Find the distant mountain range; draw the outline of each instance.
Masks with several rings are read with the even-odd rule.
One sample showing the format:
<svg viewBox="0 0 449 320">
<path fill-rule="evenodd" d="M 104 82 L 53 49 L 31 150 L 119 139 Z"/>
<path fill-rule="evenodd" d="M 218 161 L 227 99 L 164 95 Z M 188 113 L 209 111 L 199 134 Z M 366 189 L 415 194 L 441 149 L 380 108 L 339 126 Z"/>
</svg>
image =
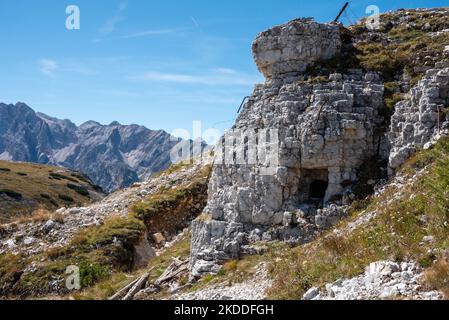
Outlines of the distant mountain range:
<svg viewBox="0 0 449 320">
<path fill-rule="evenodd" d="M 68 120 L 61 120 L 36 112 L 24 103 L 18 103 L 14 105 L 0 104 L 0 160 L 31 162 L 61 166 L 83 172 L 95 183 L 108 192 L 130 185 L 168 167 L 171 163 L 170 158 L 170 150 L 181 140 L 174 138 L 164 130 L 154 131 L 138 125 L 122 125 L 116 121 L 108 125 L 102 125 L 91 120 L 79 126 Z"/>
</svg>

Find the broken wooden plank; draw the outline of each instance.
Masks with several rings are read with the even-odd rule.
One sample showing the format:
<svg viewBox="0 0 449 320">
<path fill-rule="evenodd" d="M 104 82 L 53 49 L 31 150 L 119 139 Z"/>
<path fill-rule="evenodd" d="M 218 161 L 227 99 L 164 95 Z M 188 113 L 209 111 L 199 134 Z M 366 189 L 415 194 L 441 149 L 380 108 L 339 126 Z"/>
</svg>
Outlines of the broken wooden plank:
<svg viewBox="0 0 449 320">
<path fill-rule="evenodd" d="M 147 279 L 149 276 L 149 272 L 146 273 L 138 279 L 138 280 L 125 296 L 122 300 L 132 300 L 132 299 L 135 295 L 143 286 L 147 280 Z"/>
<path fill-rule="evenodd" d="M 110 300 L 118 300 L 122 298 L 130 289 L 132 286 L 136 284 L 136 282 L 141 278 L 136 278 L 138 279 L 135 279 L 131 282 L 121 289 L 119 291 L 109 298 L 107 299 Z"/>
<path fill-rule="evenodd" d="M 162 284 L 171 280 L 183 272 L 188 271 L 188 266 L 189 260 L 183 261 L 176 259 L 174 259 L 174 261 L 164 272 L 154 283 L 155 285 L 159 286 Z"/>
</svg>

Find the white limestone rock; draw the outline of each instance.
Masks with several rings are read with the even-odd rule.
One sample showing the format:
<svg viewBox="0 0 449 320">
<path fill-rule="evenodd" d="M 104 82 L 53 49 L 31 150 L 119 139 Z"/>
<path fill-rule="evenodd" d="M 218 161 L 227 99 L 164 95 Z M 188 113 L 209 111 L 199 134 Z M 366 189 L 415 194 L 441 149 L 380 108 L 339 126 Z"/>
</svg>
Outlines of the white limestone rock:
<svg viewBox="0 0 449 320">
<path fill-rule="evenodd" d="M 311 65 L 320 60 L 326 60 L 332 58 L 340 52 L 341 46 L 340 32 L 338 24 L 321 24 L 313 21 L 313 19 L 297 19 L 286 24 L 274 27 L 258 35 L 253 44 L 253 53 L 255 61 L 260 71 L 268 78 L 283 76 L 290 73 L 295 74 L 302 73 Z"/>
<path fill-rule="evenodd" d="M 411 89 L 409 98 L 396 104 L 394 113 L 391 119 L 391 125 L 388 137 L 391 148 L 389 162 L 390 172 L 392 173 L 420 148 L 429 148 L 433 142 L 434 138 L 438 136 L 448 125 L 447 119 L 443 111 L 446 109 L 449 97 L 449 61 L 444 61 L 437 64 L 434 69 L 428 70 L 424 78 L 420 80 L 416 87 Z"/>
<path fill-rule="evenodd" d="M 437 291 L 424 291 L 420 285 L 420 279 L 422 275 L 420 268 L 414 262 L 404 262 L 400 264 L 389 261 L 379 261 L 370 264 L 366 269 L 364 274 L 350 279 L 341 279 L 326 285 L 324 291 L 313 287 L 303 296 L 303 300 L 363 300 L 404 298 L 422 300 L 437 300 L 442 299 L 443 295 Z"/>
</svg>

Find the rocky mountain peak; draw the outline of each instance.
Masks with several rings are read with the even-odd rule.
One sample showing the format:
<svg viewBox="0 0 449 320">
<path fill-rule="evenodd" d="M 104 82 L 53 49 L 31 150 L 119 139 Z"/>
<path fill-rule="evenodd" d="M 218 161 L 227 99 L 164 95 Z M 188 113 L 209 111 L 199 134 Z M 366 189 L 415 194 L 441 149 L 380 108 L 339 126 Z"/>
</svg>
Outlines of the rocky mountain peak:
<svg viewBox="0 0 449 320">
<path fill-rule="evenodd" d="M 95 127 L 100 127 L 101 125 L 101 124 L 95 121 L 90 120 L 90 121 L 85 122 L 79 126 L 79 129 L 84 130 L 88 130 Z"/>
<path fill-rule="evenodd" d="M 65 167 L 85 173 L 98 185 L 108 192 L 130 185 L 168 167 L 171 163 L 170 158 L 170 150 L 179 142 L 174 138 L 164 131 L 155 131 L 139 126 L 134 125 L 128 126 L 115 122 L 105 126 L 95 121 L 87 121 L 78 127 L 69 120 L 62 120 L 40 113 L 35 113 L 30 107 L 23 103 L 12 105 L 0 104 L 0 159 L 14 161 L 35 162 Z"/>
</svg>

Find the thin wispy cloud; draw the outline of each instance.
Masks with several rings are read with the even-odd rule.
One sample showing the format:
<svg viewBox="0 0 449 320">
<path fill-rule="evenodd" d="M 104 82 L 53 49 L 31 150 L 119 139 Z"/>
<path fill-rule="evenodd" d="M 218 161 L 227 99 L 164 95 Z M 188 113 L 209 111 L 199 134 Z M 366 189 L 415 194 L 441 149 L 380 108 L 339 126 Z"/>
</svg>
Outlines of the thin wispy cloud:
<svg viewBox="0 0 449 320">
<path fill-rule="evenodd" d="M 210 105 L 230 105 L 234 106 L 239 104 L 242 100 L 237 97 L 230 97 L 229 95 L 221 94 L 217 94 L 200 92 L 196 92 L 193 94 L 181 94 L 174 96 L 175 99 L 181 102 L 193 102 L 205 104 Z"/>
<path fill-rule="evenodd" d="M 203 81 L 198 77 L 193 76 L 184 74 L 165 73 L 159 72 L 150 71 L 142 74 L 138 76 L 134 77 L 135 79 L 151 81 L 165 82 L 182 83 L 188 84 L 199 83 Z"/>
<path fill-rule="evenodd" d="M 139 96 L 139 94 L 135 92 L 130 91 L 118 90 L 100 90 L 96 91 L 97 94 L 106 95 L 104 96 L 111 97 L 109 96 L 124 98 L 135 98 Z"/>
<path fill-rule="evenodd" d="M 178 34 L 186 30 L 184 29 L 158 29 L 154 30 L 148 30 L 127 35 L 120 37 L 126 39 L 143 37 L 152 36 L 163 35 L 174 34 Z"/>
<path fill-rule="evenodd" d="M 192 16 L 190 18 L 192 22 L 195 26 L 197 28 L 201 27 L 200 26 L 197 20 Z"/>
<path fill-rule="evenodd" d="M 103 37 L 115 31 L 116 27 L 119 23 L 125 19 L 123 13 L 126 9 L 128 5 L 127 1 L 122 1 L 116 11 L 114 15 L 107 20 L 100 28 L 98 32 L 100 38 L 95 40 L 99 42 L 101 37 Z"/>
<path fill-rule="evenodd" d="M 88 67 L 79 65 L 69 65 L 61 69 L 61 71 L 63 71 L 81 74 L 82 75 L 93 75 L 97 73 L 96 71 Z"/>
<path fill-rule="evenodd" d="M 215 72 L 225 74 L 233 75 L 238 74 L 238 71 L 234 70 L 235 69 L 225 68 L 217 68 L 216 67 Z"/>
<path fill-rule="evenodd" d="M 42 73 L 48 76 L 54 76 L 54 74 L 58 68 L 58 64 L 55 60 L 47 59 L 41 59 L 39 62 L 39 68 Z"/>
<path fill-rule="evenodd" d="M 259 76 L 254 76 L 238 73 L 237 71 L 230 69 L 216 69 L 209 74 L 205 75 L 198 75 L 174 73 L 169 73 L 153 71 L 144 72 L 144 73 L 130 77 L 131 79 L 136 80 L 149 81 L 154 82 L 167 83 L 200 85 L 217 86 L 251 86 L 258 82 L 261 80 Z"/>
<path fill-rule="evenodd" d="M 85 75 L 91 75 L 96 74 L 95 70 L 85 65 L 75 61 L 57 61 L 50 59 L 43 58 L 38 62 L 39 66 L 39 70 L 44 74 L 48 76 L 55 76 L 56 72 L 61 74 L 66 73 L 75 73 Z"/>
</svg>

